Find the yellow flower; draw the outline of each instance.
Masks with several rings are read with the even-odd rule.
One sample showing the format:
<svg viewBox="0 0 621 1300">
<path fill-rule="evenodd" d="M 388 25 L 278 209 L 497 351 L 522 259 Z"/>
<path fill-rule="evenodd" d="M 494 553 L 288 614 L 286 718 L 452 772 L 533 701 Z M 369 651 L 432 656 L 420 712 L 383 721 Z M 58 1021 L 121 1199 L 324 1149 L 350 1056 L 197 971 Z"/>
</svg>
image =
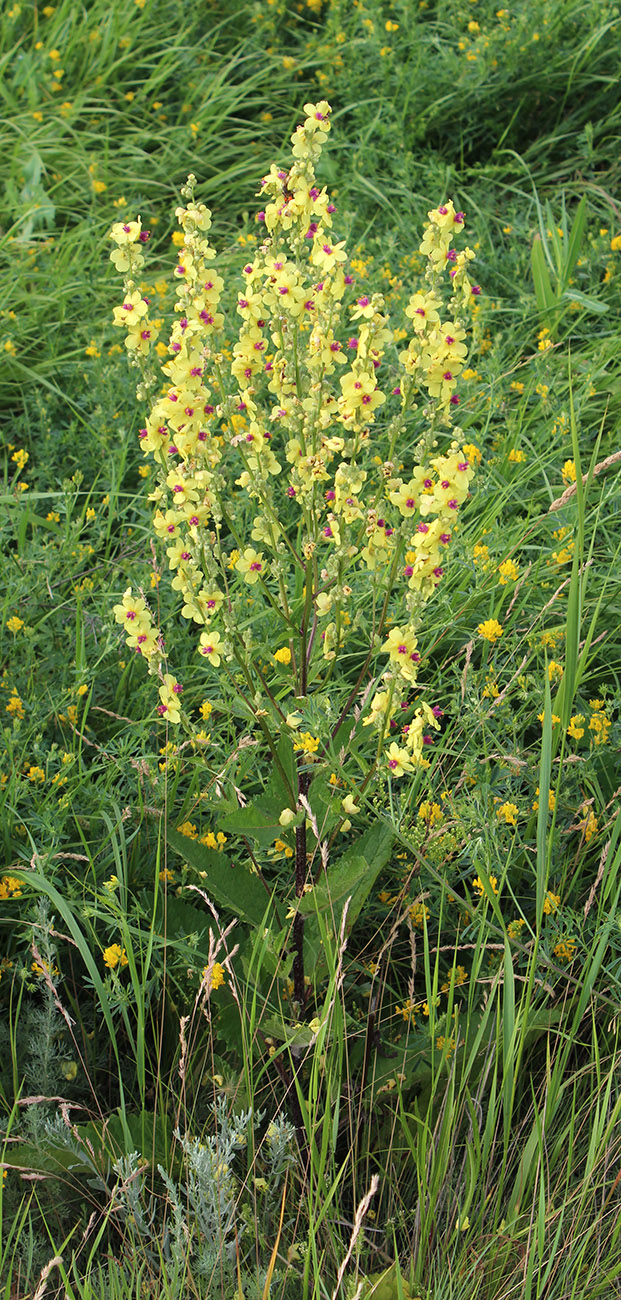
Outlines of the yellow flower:
<svg viewBox="0 0 621 1300">
<path fill-rule="evenodd" d="M 517 581 L 519 574 L 519 567 L 513 560 L 507 559 L 497 568 L 500 575 L 499 582 L 500 585 L 506 585 L 509 580 L 513 581 Z"/>
<path fill-rule="evenodd" d="M 621 235 L 616 235 L 611 241 L 610 246 L 612 251 L 621 251 Z"/>
<path fill-rule="evenodd" d="M 7 621 L 6 626 L 8 630 L 15 634 L 24 627 L 24 623 L 18 616 L 14 615 Z"/>
<path fill-rule="evenodd" d="M 548 666 L 548 677 L 550 682 L 560 681 L 562 678 L 564 670 L 561 664 L 553 660 L 551 660 Z"/>
<path fill-rule="evenodd" d="M 576 941 L 571 938 L 564 940 L 559 940 L 553 950 L 554 955 L 561 961 L 568 963 L 572 961 L 575 955 L 576 947 Z"/>
<path fill-rule="evenodd" d="M 548 795 L 548 809 L 550 812 L 554 811 L 556 804 L 556 797 L 553 791 L 549 788 Z M 532 809 L 536 812 L 539 808 L 539 801 L 537 797 L 532 805 Z M 536 789 L 536 795 L 539 796 L 540 792 L 539 786 Z"/>
<path fill-rule="evenodd" d="M 201 975 L 201 981 L 205 983 L 205 991 L 209 994 L 225 984 L 225 971 L 223 965 L 216 961 L 211 968 L 208 965 L 203 968 Z"/>
<path fill-rule="evenodd" d="M 200 637 L 200 641 L 198 653 L 206 657 L 211 665 L 217 668 L 221 662 L 221 656 L 224 650 L 220 634 L 216 631 L 209 633 L 204 631 Z"/>
<path fill-rule="evenodd" d="M 277 662 L 285 665 L 289 665 L 291 661 L 291 651 L 289 647 L 282 647 L 275 652 L 273 657 Z"/>
<path fill-rule="evenodd" d="M 510 448 L 508 459 L 510 463 L 523 463 L 526 459 L 526 454 L 522 449 Z"/>
<path fill-rule="evenodd" d="M 576 471 L 575 462 L 569 458 L 564 464 L 562 468 L 562 475 L 563 481 L 567 484 L 571 484 L 576 482 Z"/>
<path fill-rule="evenodd" d="M 503 629 L 499 622 L 495 619 L 490 619 L 478 625 L 478 633 L 483 639 L 493 643 L 499 639 L 503 634 Z"/>
<path fill-rule="evenodd" d="M 497 810 L 497 817 L 508 825 L 517 826 L 517 818 L 519 814 L 518 807 L 514 804 L 509 802 L 505 802 Z"/>
<path fill-rule="evenodd" d="M 463 446 L 463 451 L 468 461 L 471 466 L 477 466 L 481 464 L 482 460 L 482 454 L 479 448 L 475 444 L 465 443 Z"/>
<path fill-rule="evenodd" d="M 401 777 L 407 772 L 411 772 L 413 766 L 411 756 L 407 749 L 401 748 L 393 741 L 389 748 L 387 756 L 387 765 L 391 776 L 396 779 Z"/>
<path fill-rule="evenodd" d="M 198 832 L 195 825 L 188 820 L 177 827 L 177 832 L 191 839 L 198 839 Z"/>
<path fill-rule="evenodd" d="M 311 733 L 300 733 L 299 737 L 294 743 L 294 751 L 303 751 L 306 755 L 311 755 L 315 754 L 319 747 L 320 742 L 318 738 L 313 737 Z"/>
<path fill-rule="evenodd" d="M 424 922 L 430 917 L 429 909 L 422 902 L 415 902 L 409 909 L 409 915 L 413 925 L 418 928 L 424 929 Z"/>
<path fill-rule="evenodd" d="M 579 741 L 585 734 L 583 723 L 586 721 L 584 715 L 579 714 L 571 717 L 570 724 L 567 730 L 567 734 Z"/>
<path fill-rule="evenodd" d="M 0 879 L 0 900 L 6 900 L 13 897 L 18 897 L 22 895 L 21 882 L 19 879 L 11 876 L 5 876 Z"/>
<path fill-rule="evenodd" d="M 444 817 L 439 805 L 434 802 L 425 801 L 419 806 L 418 813 L 418 817 L 425 821 L 430 829 Z"/>
<path fill-rule="evenodd" d="M 113 944 L 104 950 L 103 955 L 103 962 L 111 971 L 119 965 L 124 968 L 128 963 L 128 959 L 125 949 L 118 944 Z"/>
<path fill-rule="evenodd" d="M 554 914 L 558 909 L 561 901 L 560 896 L 555 895 L 548 889 L 544 902 L 543 907 L 544 914 L 549 915 Z"/>
<path fill-rule="evenodd" d="M 519 938 L 522 928 L 525 924 L 524 918 L 520 918 L 511 922 L 507 928 L 507 932 L 510 939 L 515 939 Z"/>
<path fill-rule="evenodd" d="M 417 1008 L 415 1003 L 411 999 L 407 999 L 402 1007 L 395 1006 L 395 1015 L 401 1015 L 405 1021 L 410 1021 L 414 1027 L 415 1023 L 414 1014 Z"/>
<path fill-rule="evenodd" d="M 473 881 L 473 888 L 479 895 L 479 897 L 483 897 L 485 890 L 482 880 L 477 876 Z M 492 890 L 495 895 L 498 895 L 497 878 L 495 875 L 489 875 L 489 883 Z"/>
<path fill-rule="evenodd" d="M 598 824 L 597 819 L 592 810 L 590 810 L 586 819 L 581 824 L 581 826 L 584 831 L 586 844 L 596 835 L 598 828 Z"/>
<path fill-rule="evenodd" d="M 235 567 L 237 572 L 242 574 L 245 582 L 251 585 L 257 582 L 265 573 L 265 566 L 262 553 L 257 553 L 254 548 L 249 547 L 245 549 L 242 556 L 237 559 Z"/>
<path fill-rule="evenodd" d="M 589 722 L 589 730 L 593 732 L 593 741 L 596 746 L 606 745 L 608 738 L 608 733 L 612 724 L 603 709 L 603 702 L 599 701 L 590 701 L 591 708 L 595 703 L 599 703 L 602 707 L 595 712 Z"/>
</svg>

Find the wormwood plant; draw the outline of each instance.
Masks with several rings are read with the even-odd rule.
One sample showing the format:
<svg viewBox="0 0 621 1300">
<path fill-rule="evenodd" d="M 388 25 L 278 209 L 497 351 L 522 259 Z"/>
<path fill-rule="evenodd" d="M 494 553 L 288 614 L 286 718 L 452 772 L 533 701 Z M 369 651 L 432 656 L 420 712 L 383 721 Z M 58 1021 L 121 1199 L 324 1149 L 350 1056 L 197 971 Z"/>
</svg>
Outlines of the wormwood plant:
<svg viewBox="0 0 621 1300">
<path fill-rule="evenodd" d="M 217 852 L 170 832 L 168 841 L 204 874 L 210 894 L 256 926 L 262 924 L 272 887 L 266 850 L 274 842 L 294 867 L 294 879 L 277 882 L 275 916 L 284 900 L 292 926 L 292 992 L 298 1017 L 309 1001 L 308 963 L 319 970 L 322 949 L 344 920 L 334 913 L 348 901 L 347 929 L 390 853 L 395 825 L 406 819 L 442 712 L 420 696 L 418 684 L 425 607 L 441 580 L 459 512 L 474 473 L 458 427 L 451 428 L 458 376 L 465 363 L 467 306 L 480 291 L 468 276 L 473 251 L 451 247 L 465 219 L 448 200 L 430 212 L 419 252 L 427 259 L 424 281 L 408 298 L 408 332 L 391 330 L 382 293 L 358 292 L 343 241 L 334 235 L 335 205 L 314 174 L 330 129 L 330 104 L 305 104 L 305 119 L 292 136 L 293 164 L 273 165 L 261 185 L 265 239 L 243 270 L 236 311 L 242 322 L 230 346 L 231 326 L 221 310 L 225 287 L 208 238 L 212 214 L 195 197 L 196 179 L 190 175 L 176 214 L 184 237 L 174 272 L 177 298 L 162 389 L 156 392 L 140 437 L 142 450 L 157 466 L 153 527 L 166 553 L 183 618 L 196 627 L 196 668 L 183 683 L 173 671 L 175 630 L 168 628 L 166 642 L 144 595 L 127 589 L 114 614 L 159 685 L 158 715 L 203 748 L 223 830 L 243 837 L 247 869 L 230 870 Z M 112 261 L 125 278 L 123 302 L 114 310 L 115 324 L 125 331 L 130 364 L 140 370 L 137 397 L 144 402 L 159 386 L 148 359 L 158 331 L 140 283 L 147 234 L 139 218 L 112 227 Z M 205 693 L 201 716 L 234 720 L 236 744 L 224 752 L 195 727 L 186 700 Z M 239 788 L 239 768 L 250 747 L 252 800 Z M 334 849 L 348 836 L 342 856 Z"/>
</svg>

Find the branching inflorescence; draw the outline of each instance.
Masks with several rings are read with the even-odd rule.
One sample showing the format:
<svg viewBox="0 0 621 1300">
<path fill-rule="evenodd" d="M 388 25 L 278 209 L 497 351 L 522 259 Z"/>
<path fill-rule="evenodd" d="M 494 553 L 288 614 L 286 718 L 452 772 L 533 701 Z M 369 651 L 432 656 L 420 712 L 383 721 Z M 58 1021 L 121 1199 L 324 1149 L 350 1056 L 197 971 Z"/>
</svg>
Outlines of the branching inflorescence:
<svg viewBox="0 0 621 1300">
<path fill-rule="evenodd" d="M 306 104 L 306 118 L 292 136 L 294 162 L 289 170 L 273 165 L 262 183 L 264 241 L 244 267 L 236 310 L 242 321 L 231 349 L 220 305 L 224 287 L 209 240 L 211 212 L 194 198 L 195 178 L 190 176 L 176 215 L 184 235 L 175 272 L 177 301 L 164 374 L 168 385 L 155 401 L 140 436 L 142 451 L 159 466 L 154 529 L 165 548 L 184 616 L 199 628 L 196 650 L 207 670 L 235 687 L 275 757 L 278 737 L 288 730 L 298 755 L 298 785 L 281 824 L 300 816 L 311 764 L 320 762 L 343 717 L 356 701 L 363 701 L 361 726 L 373 729 L 369 776 L 399 778 L 427 763 L 424 752 L 439 711 L 419 701 L 396 741 L 389 735 L 418 682 L 418 636 L 424 605 L 441 581 L 458 511 L 468 495 L 473 469 L 451 420 L 458 404 L 457 379 L 465 363 L 467 306 L 480 290 L 468 278 L 473 251 L 451 247 L 465 223 L 450 200 L 430 212 L 419 253 L 428 261 L 424 281 L 405 307 L 412 337 L 398 354 L 382 294 L 357 290 L 344 245 L 333 233 L 335 207 L 314 173 L 330 128 L 330 105 Z M 113 261 L 126 278 L 124 302 L 114 310 L 132 362 L 143 370 L 137 394 L 143 400 L 155 383 L 147 357 L 156 332 L 138 282 L 147 235 L 139 220 L 112 227 Z M 183 719 L 181 683 L 162 669 L 162 642 L 144 600 L 128 591 L 114 612 L 129 641 L 160 677 L 159 714 L 174 726 Z M 347 638 L 362 626 L 367 648 L 338 722 L 320 739 L 300 729 L 307 697 L 335 683 Z M 283 633 L 271 683 L 252 651 L 248 602 Z M 343 801 L 343 826 L 358 807 L 349 793 Z M 290 691 L 282 690 L 281 664 L 290 666 Z M 302 889 L 306 870 L 300 855 L 296 892 Z"/>
</svg>

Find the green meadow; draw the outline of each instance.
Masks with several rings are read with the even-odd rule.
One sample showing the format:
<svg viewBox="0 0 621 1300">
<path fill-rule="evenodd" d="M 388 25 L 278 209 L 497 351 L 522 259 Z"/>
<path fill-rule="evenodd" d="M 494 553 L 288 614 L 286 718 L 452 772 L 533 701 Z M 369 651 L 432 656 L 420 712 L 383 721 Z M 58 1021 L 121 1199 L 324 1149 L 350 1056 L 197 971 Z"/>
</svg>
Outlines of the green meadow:
<svg viewBox="0 0 621 1300">
<path fill-rule="evenodd" d="M 620 580 L 621 10 L 602 0 L 298 0 L 125 0 L 6 1 L 0 16 L 0 838 L 0 1295 L 15 1300 L 606 1300 L 621 1296 L 621 585 Z"/>
</svg>

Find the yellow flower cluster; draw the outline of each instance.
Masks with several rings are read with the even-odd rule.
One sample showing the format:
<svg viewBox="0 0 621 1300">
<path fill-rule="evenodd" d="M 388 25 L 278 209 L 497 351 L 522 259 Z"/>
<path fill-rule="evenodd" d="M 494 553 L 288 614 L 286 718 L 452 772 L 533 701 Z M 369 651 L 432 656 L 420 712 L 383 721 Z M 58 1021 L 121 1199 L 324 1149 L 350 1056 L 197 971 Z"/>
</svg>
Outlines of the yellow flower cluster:
<svg viewBox="0 0 621 1300">
<path fill-rule="evenodd" d="M 595 699 L 589 701 L 589 705 L 593 710 L 589 723 L 589 729 L 593 734 L 592 740 L 594 745 L 598 747 L 606 744 L 608 740 L 608 735 L 612 725 L 611 721 L 607 715 L 605 702 L 601 700 Z"/>
<path fill-rule="evenodd" d="M 128 964 L 128 958 L 125 949 L 118 944 L 113 944 L 103 951 L 102 959 L 105 966 L 110 970 L 114 970 L 117 966 L 124 967 Z"/>
<path fill-rule="evenodd" d="M 0 900 L 7 900 L 11 898 L 16 898 L 22 895 L 21 881 L 18 878 L 10 876 L 3 876 L 0 880 Z"/>
<path fill-rule="evenodd" d="M 360 567 L 388 588 L 402 578 L 398 598 L 405 614 L 376 650 L 389 658 L 363 722 L 380 731 L 380 751 L 393 718 L 417 682 L 417 633 L 422 607 L 442 579 L 444 558 L 481 453 L 472 443 L 463 448 L 458 428 L 447 451 L 438 451 L 437 438 L 459 403 L 456 386 L 467 359 L 465 309 L 481 292 L 468 275 L 474 252 L 451 246 L 466 224 L 450 200 L 431 211 L 419 252 L 426 265 L 425 288 L 410 295 L 406 313 L 412 332 L 390 385 L 383 383 L 387 351 L 394 344 L 382 293 L 356 287 L 356 269 L 333 229 L 335 206 L 314 172 L 330 130 L 331 107 L 325 100 L 304 105 L 305 118 L 291 137 L 293 161 L 288 169 L 273 163 L 260 188 L 265 236 L 244 266 L 236 310 L 241 324 L 231 348 L 222 338 L 223 316 L 219 309 L 224 281 L 214 268 L 215 253 L 208 240 L 211 212 L 194 198 L 196 178 L 189 176 L 178 217 L 175 317 L 163 372 L 166 379 L 140 432 L 141 448 L 158 466 L 153 529 L 165 546 L 174 589 L 182 597 L 182 616 L 200 626 L 197 652 L 214 671 L 233 659 L 252 673 L 238 611 L 261 595 L 293 628 L 292 593 L 303 573 L 306 623 L 314 628 L 301 656 L 285 645 L 272 654 L 277 664 L 292 665 L 292 686 L 301 698 L 301 673 L 318 681 L 325 660 L 327 673 L 342 649 L 352 620 L 350 576 Z M 112 261 L 125 278 L 123 302 L 114 310 L 115 324 L 125 327 L 130 360 L 142 370 L 141 398 L 157 383 L 148 373 L 148 353 L 158 329 L 137 279 L 147 235 L 139 219 L 112 227 Z M 385 769 L 397 778 L 420 764 L 438 717 L 423 703 L 384 756 Z M 129 591 L 114 612 L 153 672 L 160 641 L 143 602 Z M 400 439 L 408 443 L 417 394 L 424 402 L 415 463 L 397 478 L 393 456 Z M 249 537 L 234 533 L 235 550 L 224 551 L 235 487 L 256 512 Z M 381 418 L 389 454 L 376 481 L 364 464 L 374 424 Z M 160 687 L 160 712 L 173 724 L 180 720 L 178 682 L 167 673 Z M 295 747 L 312 759 L 319 741 L 304 732 Z"/>
</svg>

